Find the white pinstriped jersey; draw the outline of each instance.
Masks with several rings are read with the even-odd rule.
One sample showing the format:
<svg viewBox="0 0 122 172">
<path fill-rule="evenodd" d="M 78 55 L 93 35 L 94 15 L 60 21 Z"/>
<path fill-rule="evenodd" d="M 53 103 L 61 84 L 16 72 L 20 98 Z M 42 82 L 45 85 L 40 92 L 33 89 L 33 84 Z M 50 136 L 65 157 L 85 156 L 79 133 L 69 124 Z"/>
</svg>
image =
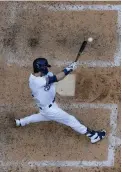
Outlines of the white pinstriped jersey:
<svg viewBox="0 0 122 172">
<path fill-rule="evenodd" d="M 30 75 L 29 80 L 29 86 L 31 90 L 32 94 L 33 97 L 38 107 L 42 107 L 42 108 L 50 104 L 51 104 L 55 97 L 56 92 L 55 89 L 55 83 L 50 84 L 46 85 L 46 77 L 51 76 L 53 76 L 53 73 L 51 72 L 47 72 L 49 73 L 45 76 L 41 77 L 37 77 L 32 74 Z"/>
</svg>

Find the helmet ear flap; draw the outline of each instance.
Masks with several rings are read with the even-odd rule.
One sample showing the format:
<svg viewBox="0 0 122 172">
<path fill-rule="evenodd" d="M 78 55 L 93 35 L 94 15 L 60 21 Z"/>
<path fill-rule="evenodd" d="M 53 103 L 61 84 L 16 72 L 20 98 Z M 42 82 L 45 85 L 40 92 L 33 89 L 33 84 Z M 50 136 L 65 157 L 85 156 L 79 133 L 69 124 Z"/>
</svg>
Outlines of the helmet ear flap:
<svg viewBox="0 0 122 172">
<path fill-rule="evenodd" d="M 38 73 L 40 70 L 40 65 L 38 63 L 34 62 L 33 65 L 33 69 L 34 73 Z"/>
</svg>

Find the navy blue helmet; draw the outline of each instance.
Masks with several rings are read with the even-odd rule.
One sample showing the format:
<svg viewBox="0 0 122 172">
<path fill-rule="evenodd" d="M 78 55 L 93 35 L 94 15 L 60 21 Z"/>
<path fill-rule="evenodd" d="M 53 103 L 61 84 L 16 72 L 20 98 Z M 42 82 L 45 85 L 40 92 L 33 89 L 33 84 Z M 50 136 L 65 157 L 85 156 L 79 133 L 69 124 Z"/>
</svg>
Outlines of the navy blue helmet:
<svg viewBox="0 0 122 172">
<path fill-rule="evenodd" d="M 48 69 L 47 68 L 52 66 L 50 64 L 49 66 L 47 59 L 43 58 L 38 58 L 34 60 L 33 63 L 33 67 L 34 73 L 42 72 L 42 73 L 46 74 Z"/>
</svg>

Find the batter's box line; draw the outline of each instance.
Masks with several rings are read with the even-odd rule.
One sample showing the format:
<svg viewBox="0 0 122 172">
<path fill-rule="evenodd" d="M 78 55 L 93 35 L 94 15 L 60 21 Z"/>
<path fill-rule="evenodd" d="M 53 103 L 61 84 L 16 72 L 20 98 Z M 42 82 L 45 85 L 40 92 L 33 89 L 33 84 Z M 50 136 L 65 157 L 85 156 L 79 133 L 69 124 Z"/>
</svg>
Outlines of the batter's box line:
<svg viewBox="0 0 122 172">
<path fill-rule="evenodd" d="M 120 51 L 121 39 L 121 5 L 67 5 L 61 4 L 59 5 L 43 5 L 39 6 L 39 8 L 41 7 L 47 9 L 47 10 L 56 11 L 84 11 L 88 10 L 105 11 L 116 11 L 118 12 L 117 27 L 117 31 L 118 37 L 117 35 L 118 40 L 117 42 L 116 51 L 114 55 L 114 59 L 112 63 L 112 61 L 92 60 L 80 61 L 79 59 L 78 65 L 86 67 L 111 67 L 120 66 L 121 64 L 121 55 Z M 30 60 L 28 59 L 21 60 L 9 57 L 9 53 L 8 55 L 9 59 L 7 60 L 7 64 L 8 66 L 14 63 L 20 66 L 30 66 L 32 65 Z M 71 63 L 72 63 L 72 61 L 66 60 L 54 60 L 54 65 L 59 66 L 59 67 L 62 66 L 67 65 Z M 13 15 L 12 13 L 11 15 Z"/>
<path fill-rule="evenodd" d="M 47 166 L 48 167 L 54 166 L 55 167 L 91 167 L 109 167 L 114 166 L 115 153 L 116 145 L 116 139 L 117 121 L 118 108 L 117 104 L 98 104 L 80 103 L 73 103 L 72 105 L 66 104 L 68 105 L 61 105 L 62 108 L 66 110 L 74 108 L 87 109 L 92 109 L 90 108 L 99 109 L 97 108 L 107 109 L 111 111 L 110 116 L 110 123 L 111 133 L 109 134 L 108 141 L 109 139 L 108 153 L 107 160 L 103 161 L 33 161 L 25 162 L 24 160 L 20 162 L 21 161 L 12 161 L 8 162 L 0 161 L 0 165 L 4 167 L 9 166 L 16 166 L 20 165 L 24 167 L 26 166 L 35 167 L 33 166 L 43 167 Z"/>
<path fill-rule="evenodd" d="M 62 5 L 52 6 L 44 6 L 50 10 L 63 11 L 81 11 L 90 10 L 107 11 L 116 11 L 118 12 L 117 25 L 118 43 L 117 41 L 116 51 L 114 55 L 114 62 L 108 61 L 96 60 L 92 60 L 80 61 L 77 63 L 81 66 L 94 67 L 111 67 L 120 66 L 121 64 L 121 54 L 120 52 L 121 38 L 121 7 L 120 5 L 66 5 L 60 4 Z M 64 60 L 65 61 L 58 60 L 54 63 L 59 66 L 66 65 L 70 64 L 72 61 Z"/>
<path fill-rule="evenodd" d="M 82 66 L 93 67 L 111 67 L 120 66 L 121 62 L 121 55 L 120 51 L 121 39 L 120 40 L 121 34 L 121 29 L 120 31 L 121 25 L 121 6 L 119 5 L 69 5 L 59 4 L 61 5 L 56 5 L 52 6 L 48 5 L 41 5 L 44 7 L 48 9 L 48 10 L 55 11 L 84 11 L 89 10 L 106 11 L 116 11 L 118 12 L 117 27 L 118 40 L 117 45 L 116 51 L 114 55 L 114 62 L 109 61 L 95 60 L 89 60 L 79 61 L 78 64 Z M 64 65 L 68 65 L 68 64 L 72 63 L 72 61 L 64 60 L 65 61 L 60 60 L 56 60 L 58 61 L 55 61 L 55 65 L 60 66 Z"/>
</svg>

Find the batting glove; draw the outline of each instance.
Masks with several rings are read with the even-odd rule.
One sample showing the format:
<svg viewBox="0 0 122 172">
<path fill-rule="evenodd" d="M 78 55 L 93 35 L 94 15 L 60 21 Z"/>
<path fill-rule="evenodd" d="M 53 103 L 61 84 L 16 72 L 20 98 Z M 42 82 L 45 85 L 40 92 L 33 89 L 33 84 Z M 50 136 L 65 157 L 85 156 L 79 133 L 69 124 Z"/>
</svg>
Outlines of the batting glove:
<svg viewBox="0 0 122 172">
<path fill-rule="evenodd" d="M 73 71 L 77 68 L 77 62 L 74 62 L 72 63 L 67 67 L 63 70 L 65 74 L 66 75 L 67 75 Z"/>
</svg>

